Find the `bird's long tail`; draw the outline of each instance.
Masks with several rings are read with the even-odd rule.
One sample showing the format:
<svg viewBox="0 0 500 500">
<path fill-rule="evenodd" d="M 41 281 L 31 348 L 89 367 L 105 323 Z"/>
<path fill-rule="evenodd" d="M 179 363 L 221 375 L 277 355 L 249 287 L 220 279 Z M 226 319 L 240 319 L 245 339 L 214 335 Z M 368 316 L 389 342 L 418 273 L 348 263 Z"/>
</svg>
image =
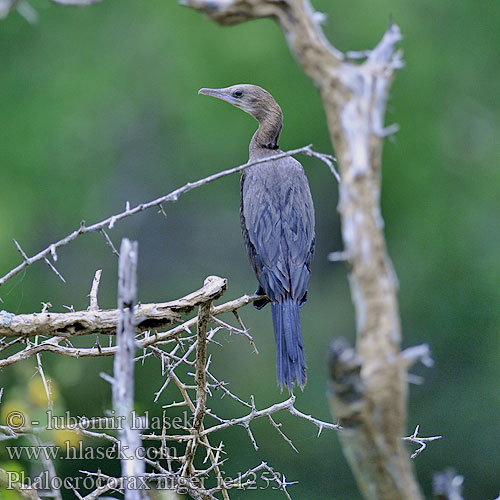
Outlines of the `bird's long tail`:
<svg viewBox="0 0 500 500">
<path fill-rule="evenodd" d="M 271 306 L 276 345 L 276 355 L 277 379 L 280 386 L 286 385 L 290 391 L 295 380 L 302 389 L 306 382 L 306 366 L 301 333 L 299 305 L 290 298 L 285 298 L 283 302 L 272 302 Z"/>
</svg>

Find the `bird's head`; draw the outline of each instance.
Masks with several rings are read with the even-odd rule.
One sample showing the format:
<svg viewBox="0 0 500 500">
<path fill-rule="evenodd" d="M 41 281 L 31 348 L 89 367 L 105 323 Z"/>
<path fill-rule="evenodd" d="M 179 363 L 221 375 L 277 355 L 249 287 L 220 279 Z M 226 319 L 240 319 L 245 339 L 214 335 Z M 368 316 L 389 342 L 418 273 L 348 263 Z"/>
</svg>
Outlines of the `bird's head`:
<svg viewBox="0 0 500 500">
<path fill-rule="evenodd" d="M 270 113 L 275 113 L 281 115 L 281 109 L 269 92 L 258 86 L 250 84 L 241 84 L 219 89 L 203 88 L 198 91 L 198 94 L 208 95 L 225 101 L 241 109 L 251 115 L 260 122 L 266 119 Z"/>
</svg>

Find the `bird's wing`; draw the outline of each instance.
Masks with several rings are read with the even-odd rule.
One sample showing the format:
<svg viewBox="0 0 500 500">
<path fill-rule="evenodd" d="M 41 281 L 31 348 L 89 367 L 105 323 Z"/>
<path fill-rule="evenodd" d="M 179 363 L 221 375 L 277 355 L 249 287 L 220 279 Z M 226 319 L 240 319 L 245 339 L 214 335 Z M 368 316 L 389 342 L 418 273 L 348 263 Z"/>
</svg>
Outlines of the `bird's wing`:
<svg viewBox="0 0 500 500">
<path fill-rule="evenodd" d="M 242 226 L 249 257 L 259 282 L 271 299 L 279 300 L 286 294 L 299 301 L 305 296 L 314 246 L 314 209 L 307 179 L 299 162 L 290 157 L 276 161 L 257 165 L 247 170 L 242 180 Z"/>
</svg>

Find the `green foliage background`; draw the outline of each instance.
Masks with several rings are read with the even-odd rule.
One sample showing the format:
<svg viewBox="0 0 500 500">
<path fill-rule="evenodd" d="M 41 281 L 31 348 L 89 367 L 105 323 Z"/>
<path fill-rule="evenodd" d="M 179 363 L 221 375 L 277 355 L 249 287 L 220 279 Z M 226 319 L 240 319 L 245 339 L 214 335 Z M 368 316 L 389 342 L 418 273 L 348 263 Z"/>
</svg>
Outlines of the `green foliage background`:
<svg viewBox="0 0 500 500">
<path fill-rule="evenodd" d="M 244 162 L 255 121 L 224 103 L 197 95 L 197 89 L 246 82 L 259 84 L 272 92 L 286 114 L 281 146 L 286 149 L 312 143 L 318 151 L 331 152 L 323 110 L 316 90 L 291 57 L 279 28 L 267 19 L 224 29 L 172 1 L 107 0 L 88 8 L 60 7 L 41 0 L 32 2 L 41 19 L 31 26 L 14 11 L 0 25 L 0 275 L 20 262 L 11 240 L 15 237 L 30 255 L 70 232 L 84 219 L 90 224 L 123 209 L 127 200 L 133 204 L 152 199 L 190 181 Z M 429 342 L 436 364 L 432 369 L 416 369 L 426 383 L 411 387 L 408 432 L 419 423 L 422 435 L 444 435 L 414 461 L 419 478 L 428 497 L 433 472 L 450 465 L 465 475 L 465 493 L 468 500 L 493 499 L 500 489 L 500 345 L 499 336 L 500 270 L 499 157 L 500 3 L 491 1 L 315 1 L 315 8 L 328 14 L 326 34 L 341 51 L 372 48 L 385 30 L 390 13 L 402 29 L 405 68 L 396 75 L 386 123 L 399 122 L 402 130 L 385 146 L 383 204 L 388 244 L 400 281 L 400 302 L 405 346 Z M 194 191 L 167 207 L 167 220 L 151 211 L 120 224 L 110 233 L 117 246 L 122 236 L 139 239 L 141 301 L 165 301 L 198 288 L 208 274 L 228 277 L 227 299 L 254 291 L 255 281 L 246 259 L 239 228 L 239 178 L 234 176 Z M 301 157 L 310 181 L 317 213 L 317 248 L 307 307 L 303 308 L 303 331 L 309 368 L 307 386 L 297 399 L 298 408 L 319 418 L 329 419 L 325 360 L 328 341 L 337 336 L 355 337 L 353 314 L 344 265 L 326 263 L 327 252 L 342 249 L 337 211 L 337 186 L 329 171 L 317 161 Z M 289 488 L 293 498 L 350 500 L 360 498 L 335 434 L 324 431 L 318 439 L 314 426 L 282 414 L 279 418 L 301 454 L 295 454 L 266 422 L 255 422 L 254 431 L 261 450 L 254 452 L 242 428 L 223 435 L 231 460 L 226 470 L 229 476 L 265 460 L 299 484 Z M 39 311 L 48 300 L 58 312 L 65 305 L 86 309 L 92 276 L 97 267 L 103 269 L 100 306 L 115 307 L 117 262 L 101 236 L 93 233 L 60 250 L 58 268 L 68 281 L 64 286 L 44 264 L 35 265 L 0 288 L 0 307 L 14 313 Z M 247 308 L 241 312 L 261 351 L 256 357 L 244 340 L 223 334 L 223 348 L 211 346 L 215 370 L 244 400 L 254 393 L 259 408 L 284 398 L 275 385 L 274 350 L 270 311 Z M 57 387 L 57 407 L 77 415 L 102 415 L 110 406 L 109 386 L 98 374 L 111 368 L 111 359 L 75 360 L 43 355 L 44 369 Z M 4 387 L 3 404 L 20 402 L 35 406 L 28 386 L 37 377 L 33 358 L 0 373 L 0 387 Z M 137 407 L 158 414 L 175 392 L 165 393 L 157 405 L 151 395 L 163 384 L 158 363 L 149 361 L 137 368 Z M 61 461 L 56 464 L 61 475 L 76 475 L 78 468 L 96 469 L 89 463 Z M 238 416 L 243 412 L 225 399 L 212 405 L 224 416 Z M 258 498 L 282 498 L 277 491 L 259 490 Z M 255 498 L 255 492 L 235 492 L 234 498 Z"/>
</svg>

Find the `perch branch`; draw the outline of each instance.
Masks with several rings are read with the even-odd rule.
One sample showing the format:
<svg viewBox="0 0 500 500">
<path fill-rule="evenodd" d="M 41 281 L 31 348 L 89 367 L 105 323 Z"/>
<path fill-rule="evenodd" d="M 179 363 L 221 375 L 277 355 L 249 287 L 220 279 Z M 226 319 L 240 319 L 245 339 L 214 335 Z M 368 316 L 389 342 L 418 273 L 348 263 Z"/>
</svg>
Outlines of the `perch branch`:
<svg viewBox="0 0 500 500">
<path fill-rule="evenodd" d="M 37 345 L 29 343 L 24 349 L 4 359 L 0 359 L 0 371 L 6 367 L 26 359 L 41 352 L 50 352 L 73 358 L 88 357 L 113 356 L 117 351 L 117 346 L 105 347 L 76 347 L 60 345 L 61 342 L 67 342 L 71 335 L 64 336 L 56 336 L 46 340 Z M 169 341 L 175 341 L 179 335 L 184 334 L 197 325 L 197 317 L 194 317 L 165 332 L 156 332 L 146 337 L 138 339 L 136 342 L 138 347 L 143 349 Z M 239 298 L 220 305 L 216 306 L 211 309 L 211 315 L 215 316 L 226 313 L 232 312 L 260 298 L 260 296 L 253 296 L 245 295 Z M 212 287 L 213 290 L 217 289 L 219 279 L 225 283 L 225 279 L 216 277 L 212 277 L 214 282 L 210 284 L 206 282 L 208 287 Z M 187 298 L 185 297 L 179 301 L 179 307 L 183 307 L 183 301 Z M 178 363 L 186 361 L 182 358 Z M 24 339 L 19 338 L 12 342 Z M 142 307 L 136 305 L 136 309 Z M 205 299 L 210 300 L 208 295 Z M 214 297 L 219 296 L 214 293 Z M 169 304 L 171 304 L 178 301 L 174 301 Z M 87 333 L 93 333 L 93 330 Z"/>
<path fill-rule="evenodd" d="M 0 287 L 7 281 L 29 266 L 41 260 L 45 260 L 61 280 L 65 281 L 48 259 L 49 255 L 54 258 L 57 249 L 66 245 L 81 235 L 93 232 L 100 232 L 105 237 L 106 241 L 111 247 L 114 253 L 118 254 L 104 228 L 112 229 L 117 222 L 141 212 L 150 208 L 159 207 L 163 213 L 162 203 L 177 201 L 180 196 L 190 191 L 232 174 L 240 172 L 253 165 L 268 161 L 274 161 L 284 157 L 296 154 L 303 154 L 320 159 L 331 169 L 333 160 L 331 156 L 315 152 L 311 148 L 311 144 L 303 147 L 278 154 L 271 158 L 254 160 L 233 168 L 222 171 L 194 182 L 190 182 L 179 188 L 165 195 L 148 202 L 139 204 L 132 208 L 127 201 L 125 210 L 89 226 L 85 226 L 85 221 L 81 222 L 80 227 L 61 239 L 31 257 L 27 255 L 16 240 L 14 240 L 16 247 L 23 257 L 23 262 L 0 278 Z"/>
<path fill-rule="evenodd" d="M 0 311 L 0 336 L 9 337 L 28 337 L 38 335 L 61 337 L 70 337 L 93 334 L 99 332 L 105 334 L 114 334 L 118 325 L 119 310 L 94 310 L 92 306 L 90 310 L 65 313 L 54 313 L 50 312 L 14 315 L 5 311 Z M 220 297 L 227 288 L 227 279 L 214 277 L 213 281 L 209 279 L 202 288 L 174 301 L 161 303 L 143 304 L 136 305 L 135 316 L 136 331 L 141 332 L 153 329 L 164 329 L 176 324 L 181 323 L 183 314 L 188 314 L 203 303 L 212 301 Z M 228 311 L 232 309 L 231 303 L 227 303 Z M 96 306 L 96 299 L 90 303 Z M 252 301 L 253 297 L 247 300 Z"/>
</svg>

